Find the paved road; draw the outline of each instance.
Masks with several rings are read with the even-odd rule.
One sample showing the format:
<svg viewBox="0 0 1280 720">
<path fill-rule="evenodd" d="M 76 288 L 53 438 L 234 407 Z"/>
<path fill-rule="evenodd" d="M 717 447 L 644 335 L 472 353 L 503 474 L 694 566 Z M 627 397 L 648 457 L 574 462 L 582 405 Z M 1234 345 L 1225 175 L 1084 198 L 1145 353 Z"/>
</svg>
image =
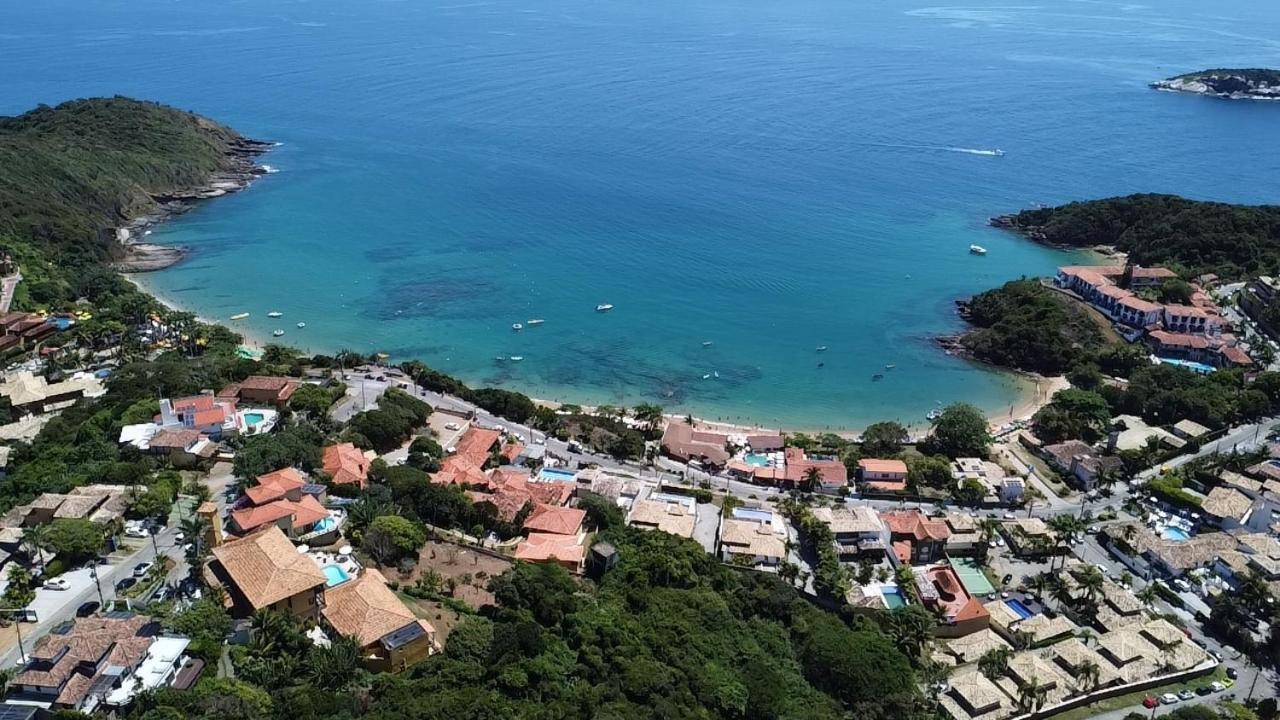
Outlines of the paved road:
<svg viewBox="0 0 1280 720">
<path fill-rule="evenodd" d="M 1180 455 L 1162 464 L 1139 473 L 1136 478 L 1141 481 L 1149 480 L 1165 470 L 1179 467 L 1197 458 L 1212 454 L 1250 451 L 1266 443 L 1266 437 L 1272 427 L 1280 422 L 1280 417 L 1270 417 L 1255 423 L 1231 429 L 1226 435 L 1218 440 L 1207 443 L 1194 453 Z"/>
</svg>

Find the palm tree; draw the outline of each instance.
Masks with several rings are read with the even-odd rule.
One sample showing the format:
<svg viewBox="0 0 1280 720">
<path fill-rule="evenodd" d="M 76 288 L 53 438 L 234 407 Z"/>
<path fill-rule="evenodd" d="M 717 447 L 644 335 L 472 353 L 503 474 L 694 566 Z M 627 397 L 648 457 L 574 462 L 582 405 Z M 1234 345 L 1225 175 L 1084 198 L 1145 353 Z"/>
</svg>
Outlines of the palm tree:
<svg viewBox="0 0 1280 720">
<path fill-rule="evenodd" d="M 1085 692 L 1089 692 L 1096 687 L 1099 679 L 1100 669 L 1096 662 L 1092 660 L 1086 659 L 1077 666 L 1077 676 L 1080 681 L 1082 688 Z"/>
<path fill-rule="evenodd" d="M 1135 593 L 1135 597 L 1148 606 L 1153 605 L 1155 601 L 1159 596 L 1154 584 L 1148 584 Z"/>
<path fill-rule="evenodd" d="M 1010 647 L 998 647 L 988 651 L 981 656 L 978 661 L 978 667 L 981 673 L 989 679 L 994 681 L 1006 672 L 1009 660 L 1014 653 Z"/>
<path fill-rule="evenodd" d="M 633 407 L 633 414 L 638 421 L 645 423 L 646 431 L 650 433 L 655 432 L 659 424 L 663 418 L 663 408 L 655 404 L 647 403 L 643 403 Z"/>
<path fill-rule="evenodd" d="M 24 530 L 22 537 L 22 541 L 27 547 L 28 553 L 40 567 L 44 567 L 43 552 L 47 535 L 45 525 L 35 525 Z"/>
<path fill-rule="evenodd" d="M 1104 579 L 1101 572 L 1095 567 L 1091 566 L 1087 566 L 1080 574 L 1077 579 L 1081 588 L 1084 592 L 1085 596 L 1091 600 L 1096 600 L 1103 590 L 1104 584 Z"/>
<path fill-rule="evenodd" d="M 1090 628 L 1082 628 L 1078 634 L 1078 636 L 1084 645 L 1087 647 L 1090 640 L 1095 639 L 1095 632 Z"/>
<path fill-rule="evenodd" d="M 1055 577 L 1049 591 L 1049 595 L 1054 602 L 1058 604 L 1059 609 L 1070 607 L 1074 604 L 1075 599 L 1072 593 L 1070 586 L 1059 578 Z"/>
<path fill-rule="evenodd" d="M 817 466 L 811 466 L 804 471 L 801 485 L 801 489 L 807 492 L 812 492 L 820 484 L 823 477 L 822 471 Z"/>
<path fill-rule="evenodd" d="M 1045 688 L 1042 688 L 1037 678 L 1033 677 L 1028 680 L 1025 684 L 1018 688 L 1018 702 L 1019 708 L 1025 712 L 1029 712 L 1038 706 L 1037 702 Z"/>
</svg>

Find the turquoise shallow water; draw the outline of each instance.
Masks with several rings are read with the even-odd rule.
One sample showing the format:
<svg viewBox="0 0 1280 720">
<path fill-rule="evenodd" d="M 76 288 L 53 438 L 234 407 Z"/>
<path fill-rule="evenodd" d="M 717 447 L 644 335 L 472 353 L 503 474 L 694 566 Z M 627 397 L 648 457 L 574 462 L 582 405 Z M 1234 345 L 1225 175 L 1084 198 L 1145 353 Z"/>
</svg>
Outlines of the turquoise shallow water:
<svg viewBox="0 0 1280 720">
<path fill-rule="evenodd" d="M 551 399 L 631 403 L 647 400 L 711 417 L 807 427 L 847 427 L 890 417 L 918 423 L 937 402 L 968 399 L 990 410 L 1006 409 L 1018 394 L 1015 380 L 942 355 L 929 337 L 958 329 L 952 300 L 1019 275 L 1045 273 L 1068 258 L 985 227 L 986 216 L 1034 204 L 1147 190 L 1249 202 L 1275 200 L 1277 107 L 1149 92 L 1146 81 L 1201 66 L 1280 65 L 1280 9 L 1257 1 L 1061 2 L 1015 7 L 994 1 L 936 8 L 920 2 L 821 0 L 523 0 L 341 3 L 326 0 L 180 1 L 49 0 L 39 3 L 6 2 L 0 44 L 0 112 L 78 96 L 118 93 L 161 100 L 208 114 L 256 137 L 285 143 L 264 160 L 281 169 L 247 192 L 208 204 L 152 236 L 194 249 L 189 262 L 145 279 L 159 295 L 214 319 L 251 311 L 246 328 L 264 338 L 279 326 L 290 344 L 317 351 L 349 347 L 417 357 L 473 382 L 497 383 Z M 985 258 L 968 255 L 970 242 L 990 248 Z M 515 334 L 512 322 L 547 321 Z"/>
</svg>

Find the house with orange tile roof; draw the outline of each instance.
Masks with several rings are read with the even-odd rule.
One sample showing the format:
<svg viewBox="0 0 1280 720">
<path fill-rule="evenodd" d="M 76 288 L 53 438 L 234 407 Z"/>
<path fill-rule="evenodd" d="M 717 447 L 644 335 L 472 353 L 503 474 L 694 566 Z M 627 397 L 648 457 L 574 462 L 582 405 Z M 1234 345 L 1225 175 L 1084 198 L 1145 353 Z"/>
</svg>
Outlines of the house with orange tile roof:
<svg viewBox="0 0 1280 720">
<path fill-rule="evenodd" d="M 928 519 L 919 509 L 883 512 L 879 515 L 889 532 L 889 540 L 892 548 L 891 559 L 897 564 L 917 565 L 931 563 L 944 558 L 945 544 L 950 536 L 950 531 L 945 520 Z"/>
<path fill-rule="evenodd" d="M 226 605 L 235 617 L 248 617 L 258 610 L 270 609 L 288 613 L 302 619 L 319 620 L 324 603 L 326 577 L 316 563 L 307 554 L 300 554 L 279 527 L 269 526 L 263 530 L 225 543 L 212 549 L 213 557 L 206 566 L 206 579 L 226 590 Z"/>
<path fill-rule="evenodd" d="M 339 443 L 324 447 L 322 453 L 322 470 L 336 484 L 356 485 L 363 490 L 367 485 L 367 477 L 370 461 L 363 452 L 350 443 Z"/>
<path fill-rule="evenodd" d="M 238 383 L 232 383 L 218 392 L 218 397 L 225 399 L 236 399 L 244 403 L 273 405 L 280 408 L 286 405 L 302 382 L 297 378 L 254 375 Z"/>
<path fill-rule="evenodd" d="M 387 587 L 385 579 L 376 569 L 368 568 L 357 579 L 345 582 L 325 592 L 322 616 L 326 625 L 339 635 L 352 638 L 360 645 L 362 661 L 369 670 L 377 672 L 398 672 L 438 651 L 435 628 L 427 621 L 420 619 Z"/>
<path fill-rule="evenodd" d="M 585 555 L 585 547 L 581 537 L 554 533 L 532 532 L 516 547 L 515 559 L 529 562 L 556 563 L 575 573 L 582 572 Z"/>
<path fill-rule="evenodd" d="M 294 468 L 285 468 L 258 477 L 256 485 L 245 490 L 244 494 L 228 514 L 231 532 L 241 535 L 248 534 L 269 525 L 276 526 L 289 537 L 298 537 L 313 531 L 318 523 L 330 516 L 315 496 L 303 491 L 308 487 L 302 474 Z"/>
<path fill-rule="evenodd" d="M 756 465 L 737 458 L 728 461 L 725 467 L 734 478 L 756 484 L 783 487 L 798 487 L 807 482 L 807 475 L 812 468 L 818 471 L 818 481 L 815 491 L 833 493 L 848 485 L 847 467 L 837 458 L 820 455 L 809 455 L 799 447 L 786 447 L 781 461 L 775 460 L 767 465 Z"/>
<path fill-rule="evenodd" d="M 890 492 L 906 492 L 908 469 L 905 462 L 899 459 L 887 459 L 865 458 L 858 461 L 859 481 L 873 491 Z"/>
<path fill-rule="evenodd" d="M 584 532 L 585 511 L 577 508 L 557 507 L 539 503 L 535 505 L 533 510 L 524 523 L 524 529 L 529 531 L 569 536 L 581 536 Z"/>
<path fill-rule="evenodd" d="M 241 429 L 236 411 L 236 404 L 234 400 L 216 398 L 212 395 L 197 395 L 185 397 L 159 400 L 160 413 L 156 423 L 162 428 L 180 428 L 194 430 L 212 439 L 216 440 L 239 433 Z"/>
<path fill-rule="evenodd" d="M 709 468 L 723 468 L 730 459 L 730 454 L 725 448 L 729 438 L 725 434 L 696 429 L 693 425 L 674 421 L 668 423 L 661 440 L 662 451 L 670 457 L 682 462 L 696 461 Z"/>
<path fill-rule="evenodd" d="M 990 625 L 990 615 L 981 602 L 967 591 L 954 569 L 948 563 L 929 566 L 923 573 L 916 574 L 916 584 L 922 603 L 939 617 L 939 625 L 934 634 L 943 637 L 959 637 L 985 629 Z"/>
</svg>

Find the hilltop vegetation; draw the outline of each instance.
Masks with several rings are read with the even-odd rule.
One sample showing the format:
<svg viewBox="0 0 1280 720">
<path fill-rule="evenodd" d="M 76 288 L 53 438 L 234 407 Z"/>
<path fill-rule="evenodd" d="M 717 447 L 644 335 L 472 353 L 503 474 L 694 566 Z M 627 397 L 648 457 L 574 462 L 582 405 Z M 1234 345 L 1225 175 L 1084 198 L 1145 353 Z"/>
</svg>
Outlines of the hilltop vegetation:
<svg viewBox="0 0 1280 720">
<path fill-rule="evenodd" d="M 1010 281 L 1001 287 L 978 294 L 970 302 L 968 319 L 976 327 L 961 338 L 961 343 L 975 358 L 997 365 L 1052 375 L 1060 374 L 1081 363 L 1092 359 L 1106 343 L 1105 336 L 1083 306 L 1043 286 L 1035 278 Z"/>
<path fill-rule="evenodd" d="M 117 97 L 71 101 L 54 107 L 42 106 L 18 116 L 0 118 L 0 247 L 17 259 L 27 280 L 19 286 L 18 307 L 59 306 L 83 297 L 96 305 L 116 305 L 136 291 L 105 265 L 113 251 L 111 230 L 156 208 L 154 197 L 190 191 L 233 165 L 232 149 L 245 140 L 232 131 L 198 116 L 161 105 Z"/>
<path fill-rule="evenodd" d="M 1164 265 L 1187 277 L 1213 272 L 1227 280 L 1239 280 L 1262 274 L 1280 273 L 1280 206 L 1252 206 L 1191 200 L 1172 195 L 1138 194 L 1129 196 L 1071 203 L 1056 207 L 1031 209 L 993 219 L 993 224 L 1013 229 L 1035 240 L 1063 247 L 1112 246 L 1128 254 L 1133 261 L 1143 265 Z"/>
</svg>

